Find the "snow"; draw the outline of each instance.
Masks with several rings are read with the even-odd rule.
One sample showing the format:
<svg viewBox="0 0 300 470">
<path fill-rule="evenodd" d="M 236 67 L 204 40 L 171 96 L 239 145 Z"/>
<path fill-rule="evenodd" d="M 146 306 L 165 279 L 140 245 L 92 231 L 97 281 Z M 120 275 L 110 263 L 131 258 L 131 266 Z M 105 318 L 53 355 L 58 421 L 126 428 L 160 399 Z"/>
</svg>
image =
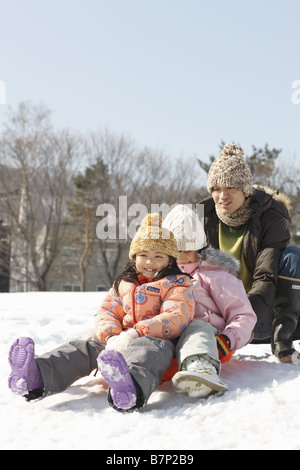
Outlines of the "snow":
<svg viewBox="0 0 300 470">
<path fill-rule="evenodd" d="M 0 341 L 1 353 L 0 416 L 1 422 L 0 449 L 29 450 L 94 449 L 114 451 L 131 450 L 170 450 L 231 449 L 235 450 L 246 449 L 300 449 L 299 431 L 300 425 L 300 365 L 280 364 L 271 354 L 269 345 L 249 345 L 239 351 L 230 362 L 223 365 L 221 377 L 230 390 L 222 396 L 212 396 L 207 399 L 187 398 L 176 393 L 169 382 L 162 384 L 152 395 L 147 406 L 142 412 L 120 413 L 110 407 L 106 400 L 107 387 L 102 377 L 91 375 L 78 381 L 62 393 L 28 403 L 24 398 L 16 396 L 8 389 L 7 380 L 10 370 L 7 359 L 10 344 L 19 336 L 30 336 L 36 342 L 36 353 L 41 354 L 83 334 L 92 327 L 94 315 L 104 293 L 44 293 L 0 294 L 1 336 Z"/>
</svg>

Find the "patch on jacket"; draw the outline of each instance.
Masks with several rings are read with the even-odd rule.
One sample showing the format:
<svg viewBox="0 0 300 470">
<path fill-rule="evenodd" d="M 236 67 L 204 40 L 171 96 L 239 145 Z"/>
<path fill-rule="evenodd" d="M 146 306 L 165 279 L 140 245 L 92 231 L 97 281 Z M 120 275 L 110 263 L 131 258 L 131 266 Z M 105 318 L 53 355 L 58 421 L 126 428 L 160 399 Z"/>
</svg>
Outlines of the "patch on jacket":
<svg viewBox="0 0 300 470">
<path fill-rule="evenodd" d="M 184 278 L 180 278 L 178 279 L 177 275 L 169 275 L 168 277 L 167 275 L 167 279 L 170 283 L 174 283 L 177 282 L 178 284 L 182 284 L 186 281 L 185 280 Z"/>
<path fill-rule="evenodd" d="M 160 289 L 156 287 L 152 286 L 147 286 L 147 290 L 148 290 L 158 293 L 160 292 Z"/>
</svg>

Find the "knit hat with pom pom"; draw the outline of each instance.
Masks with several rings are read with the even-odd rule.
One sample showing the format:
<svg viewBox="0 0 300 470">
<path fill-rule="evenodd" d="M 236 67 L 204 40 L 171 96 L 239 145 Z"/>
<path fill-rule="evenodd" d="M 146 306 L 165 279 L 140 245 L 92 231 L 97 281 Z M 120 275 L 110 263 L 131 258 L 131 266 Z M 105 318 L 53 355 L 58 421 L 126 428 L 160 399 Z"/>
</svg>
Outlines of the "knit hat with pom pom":
<svg viewBox="0 0 300 470">
<path fill-rule="evenodd" d="M 213 187 L 227 187 L 236 188 L 242 190 L 244 194 L 252 194 L 253 190 L 251 169 L 248 164 L 244 159 L 244 151 L 239 145 L 233 144 L 226 144 L 221 151 L 219 156 L 213 163 L 210 168 L 208 175 L 207 188 L 211 194 Z"/>
<path fill-rule="evenodd" d="M 129 252 L 129 257 L 133 260 L 133 256 L 142 251 L 147 250 L 151 250 L 158 251 L 172 257 L 177 258 L 178 256 L 178 252 L 177 245 L 172 232 L 162 226 L 162 220 L 159 214 L 153 213 L 155 214 L 149 214 L 144 219 L 141 225 L 135 235 L 132 241 Z"/>
</svg>

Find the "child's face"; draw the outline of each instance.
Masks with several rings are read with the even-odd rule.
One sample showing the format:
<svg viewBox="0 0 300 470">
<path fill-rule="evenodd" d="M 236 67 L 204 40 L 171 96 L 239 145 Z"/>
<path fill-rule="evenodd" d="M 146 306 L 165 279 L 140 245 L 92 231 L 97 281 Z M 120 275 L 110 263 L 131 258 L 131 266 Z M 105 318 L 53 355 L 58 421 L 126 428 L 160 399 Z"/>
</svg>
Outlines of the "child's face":
<svg viewBox="0 0 300 470">
<path fill-rule="evenodd" d="M 193 263 L 197 261 L 197 251 L 191 250 L 189 251 L 179 251 L 179 253 L 176 261 L 177 261 L 178 264 L 182 264 Z"/>
<path fill-rule="evenodd" d="M 152 250 L 146 250 L 136 254 L 135 262 L 138 273 L 142 274 L 148 278 L 153 278 L 156 273 L 161 270 L 167 267 L 170 263 L 169 256 L 164 253 Z"/>
</svg>

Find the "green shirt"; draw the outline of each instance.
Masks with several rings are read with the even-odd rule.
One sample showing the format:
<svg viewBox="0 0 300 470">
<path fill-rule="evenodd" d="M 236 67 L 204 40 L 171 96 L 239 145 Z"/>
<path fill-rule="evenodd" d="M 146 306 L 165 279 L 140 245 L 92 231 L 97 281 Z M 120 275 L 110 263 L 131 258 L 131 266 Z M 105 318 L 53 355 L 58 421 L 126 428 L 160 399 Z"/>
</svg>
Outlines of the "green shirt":
<svg viewBox="0 0 300 470">
<path fill-rule="evenodd" d="M 247 293 L 251 288 L 253 280 L 251 273 L 246 265 L 243 254 L 242 249 L 243 244 L 243 240 L 247 227 L 247 223 L 243 225 L 236 227 L 231 227 L 227 225 L 220 221 L 219 224 L 219 246 L 221 251 L 229 253 L 237 259 L 241 263 L 240 269 L 240 273 L 239 278 L 243 283 Z"/>
</svg>

